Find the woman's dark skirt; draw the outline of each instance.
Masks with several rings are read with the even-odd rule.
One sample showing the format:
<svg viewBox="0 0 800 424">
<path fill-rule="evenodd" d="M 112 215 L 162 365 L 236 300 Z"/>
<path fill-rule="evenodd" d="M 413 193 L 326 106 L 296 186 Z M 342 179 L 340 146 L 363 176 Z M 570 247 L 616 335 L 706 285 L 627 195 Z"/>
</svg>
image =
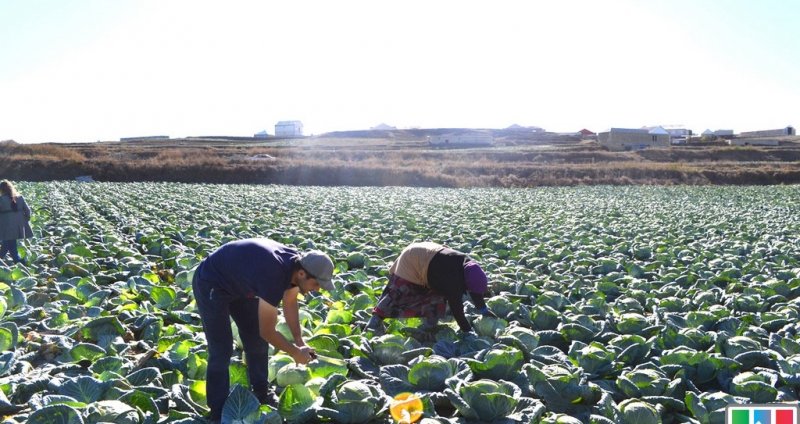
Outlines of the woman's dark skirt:
<svg viewBox="0 0 800 424">
<path fill-rule="evenodd" d="M 419 317 L 430 323 L 435 323 L 445 315 L 447 306 L 445 298 L 426 287 L 412 283 L 395 275 L 390 275 L 389 282 L 384 290 L 382 295 L 373 311 L 374 314 L 382 318 L 402 318 Z"/>
</svg>

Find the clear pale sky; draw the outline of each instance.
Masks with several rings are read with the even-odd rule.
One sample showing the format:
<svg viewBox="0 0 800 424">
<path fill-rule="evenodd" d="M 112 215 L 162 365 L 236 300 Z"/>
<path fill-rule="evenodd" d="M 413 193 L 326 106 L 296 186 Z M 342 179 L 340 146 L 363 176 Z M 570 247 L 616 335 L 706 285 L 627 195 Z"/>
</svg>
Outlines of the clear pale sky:
<svg viewBox="0 0 800 424">
<path fill-rule="evenodd" d="M 265 129 L 272 135 L 277 120 L 302 120 L 306 134 L 369 128 L 384 123 L 401 128 L 504 128 L 513 124 L 541 127 L 554 132 L 662 125 L 682 126 L 698 132 L 708 129 L 756 130 L 800 125 L 800 2 L 792 0 L 575 0 L 545 1 L 531 0 L 279 1 L 129 0 L 0 0 L 0 140 L 14 139 L 19 142 L 87 142 L 133 136 L 164 135 L 175 137 L 210 135 L 248 136 Z"/>
</svg>

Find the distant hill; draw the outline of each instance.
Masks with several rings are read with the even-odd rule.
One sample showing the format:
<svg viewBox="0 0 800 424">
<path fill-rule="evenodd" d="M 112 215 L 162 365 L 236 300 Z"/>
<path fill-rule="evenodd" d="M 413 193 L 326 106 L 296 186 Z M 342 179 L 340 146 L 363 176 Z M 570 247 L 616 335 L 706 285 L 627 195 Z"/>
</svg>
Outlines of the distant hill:
<svg viewBox="0 0 800 424">
<path fill-rule="evenodd" d="M 9 141 L 0 142 L 0 175 L 13 180 L 69 180 L 88 175 L 96 181 L 172 181 L 196 183 L 409 186 L 478 187 L 527 187 L 560 185 L 659 184 L 673 185 L 744 184 L 800 184 L 800 137 L 781 139 L 779 147 L 729 146 L 723 143 L 697 142 L 667 148 L 612 152 L 592 141 L 569 141 L 576 136 L 548 133 L 531 133 L 523 129 L 486 129 L 495 136 L 495 146 L 458 149 L 437 149 L 425 143 L 425 137 L 474 130 L 454 128 L 433 129 L 370 130 L 328 133 L 323 136 L 260 140 L 251 138 L 209 137 L 204 138 L 61 144 L 20 144 Z"/>
</svg>

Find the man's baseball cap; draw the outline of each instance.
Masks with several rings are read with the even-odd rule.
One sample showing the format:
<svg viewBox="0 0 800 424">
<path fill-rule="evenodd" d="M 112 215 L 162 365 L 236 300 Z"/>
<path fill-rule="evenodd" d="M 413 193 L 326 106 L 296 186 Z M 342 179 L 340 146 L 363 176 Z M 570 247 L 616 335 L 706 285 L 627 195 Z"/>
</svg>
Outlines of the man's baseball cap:
<svg viewBox="0 0 800 424">
<path fill-rule="evenodd" d="M 334 287 L 332 281 L 334 266 L 333 262 L 327 254 L 318 250 L 311 250 L 300 255 L 299 263 L 304 270 L 319 282 L 320 286 L 327 291 L 332 291 Z"/>
</svg>

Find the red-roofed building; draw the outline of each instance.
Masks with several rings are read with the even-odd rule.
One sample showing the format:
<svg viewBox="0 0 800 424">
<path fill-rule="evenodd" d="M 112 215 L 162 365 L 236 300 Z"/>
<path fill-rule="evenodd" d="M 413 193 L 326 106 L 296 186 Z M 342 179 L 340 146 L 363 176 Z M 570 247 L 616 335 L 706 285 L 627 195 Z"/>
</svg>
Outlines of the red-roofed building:
<svg viewBox="0 0 800 424">
<path fill-rule="evenodd" d="M 592 139 L 596 138 L 596 133 L 584 128 L 578 132 L 582 139 Z"/>
</svg>

